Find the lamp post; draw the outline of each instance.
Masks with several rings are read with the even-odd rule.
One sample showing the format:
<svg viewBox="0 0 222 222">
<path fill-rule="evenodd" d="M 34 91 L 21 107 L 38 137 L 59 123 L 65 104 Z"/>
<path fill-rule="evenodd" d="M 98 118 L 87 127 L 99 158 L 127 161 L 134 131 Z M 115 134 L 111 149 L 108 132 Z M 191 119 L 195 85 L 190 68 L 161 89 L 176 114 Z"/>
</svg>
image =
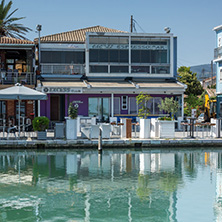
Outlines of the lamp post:
<svg viewBox="0 0 222 222">
<path fill-rule="evenodd" d="M 38 69 L 40 72 L 40 68 L 41 56 L 41 52 L 40 37 L 40 33 L 42 29 L 42 25 L 38 24 L 36 27 L 36 29 L 38 32 L 38 60 L 39 60 L 38 65 Z"/>
<path fill-rule="evenodd" d="M 41 52 L 40 47 L 41 49 L 40 42 L 40 33 L 42 29 L 42 25 L 39 24 L 36 26 L 36 30 L 38 31 L 38 71 L 40 74 L 41 66 L 40 67 L 41 60 Z M 38 116 L 40 116 L 40 100 L 38 100 Z"/>
</svg>

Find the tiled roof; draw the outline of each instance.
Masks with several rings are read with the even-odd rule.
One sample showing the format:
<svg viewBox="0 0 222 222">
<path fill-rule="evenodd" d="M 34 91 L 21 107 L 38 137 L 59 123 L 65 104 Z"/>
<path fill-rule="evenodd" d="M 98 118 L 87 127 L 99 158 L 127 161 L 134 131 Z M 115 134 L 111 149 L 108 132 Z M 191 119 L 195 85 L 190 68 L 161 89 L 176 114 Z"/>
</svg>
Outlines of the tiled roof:
<svg viewBox="0 0 222 222">
<path fill-rule="evenodd" d="M 28 40 L 24 40 L 8 37 L 3 36 L 5 37 L 0 37 L 0 44 L 34 44 L 34 42 Z"/>
<path fill-rule="evenodd" d="M 52 43 L 56 42 L 59 43 L 64 42 L 80 43 L 84 43 L 85 41 L 85 36 L 86 32 L 109 32 L 124 33 L 124 31 L 116 30 L 117 29 L 112 29 L 101 26 L 92 26 L 94 27 L 90 27 L 77 30 L 60 33 L 46 36 L 41 37 L 41 42 L 45 42 Z M 39 41 L 37 40 L 39 39 L 35 39 L 35 42 Z"/>
</svg>

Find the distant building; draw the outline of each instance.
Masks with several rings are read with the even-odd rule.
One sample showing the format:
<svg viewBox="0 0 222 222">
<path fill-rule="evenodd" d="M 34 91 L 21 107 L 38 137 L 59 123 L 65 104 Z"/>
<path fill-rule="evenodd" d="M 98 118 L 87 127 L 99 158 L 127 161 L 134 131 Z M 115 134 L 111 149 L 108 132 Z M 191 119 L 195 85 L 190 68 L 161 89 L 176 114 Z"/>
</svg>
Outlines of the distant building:
<svg viewBox="0 0 222 222">
<path fill-rule="evenodd" d="M 217 117 L 222 117 L 222 25 L 221 25 L 219 26 L 218 26 L 213 29 L 216 33 L 216 47 L 214 50 L 214 61 L 216 64 L 216 86 L 217 104 Z"/>
</svg>

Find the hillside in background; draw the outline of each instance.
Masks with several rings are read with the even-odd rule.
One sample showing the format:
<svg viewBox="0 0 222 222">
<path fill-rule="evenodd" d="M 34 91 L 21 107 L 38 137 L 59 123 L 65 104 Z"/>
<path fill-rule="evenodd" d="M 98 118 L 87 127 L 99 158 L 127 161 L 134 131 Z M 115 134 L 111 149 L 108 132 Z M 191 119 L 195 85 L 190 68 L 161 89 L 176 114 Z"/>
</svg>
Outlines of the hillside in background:
<svg viewBox="0 0 222 222">
<path fill-rule="evenodd" d="M 212 74 L 211 73 L 211 64 L 202 64 L 204 65 L 190 66 L 191 71 L 195 73 L 197 73 L 197 77 L 199 81 L 202 81 L 203 79 L 210 78 Z M 216 66 L 217 65 L 213 64 L 213 76 L 216 76 Z"/>
</svg>

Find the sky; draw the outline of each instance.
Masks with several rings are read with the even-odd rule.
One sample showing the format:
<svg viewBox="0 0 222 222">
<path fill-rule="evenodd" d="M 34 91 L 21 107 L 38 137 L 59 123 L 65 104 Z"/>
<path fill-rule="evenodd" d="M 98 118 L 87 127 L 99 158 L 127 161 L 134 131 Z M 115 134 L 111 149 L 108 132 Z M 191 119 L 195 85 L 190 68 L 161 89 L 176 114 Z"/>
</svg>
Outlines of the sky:
<svg viewBox="0 0 222 222">
<path fill-rule="evenodd" d="M 215 33 L 212 29 L 217 26 L 222 24 L 222 0 L 109 0 L 55 0 L 13 0 L 12 10 L 18 8 L 18 10 L 13 17 L 27 17 L 20 22 L 34 30 L 27 34 L 27 38 L 31 40 L 39 36 L 35 29 L 37 24 L 42 24 L 41 36 L 49 35 L 99 25 L 110 28 L 126 31 L 130 31 L 130 18 L 132 14 L 136 22 L 136 29 L 138 33 L 146 32 L 147 33 L 164 33 L 164 27 L 170 27 L 172 32 L 178 39 L 178 67 L 183 66 L 190 66 L 208 64 L 213 60 L 214 54 L 214 49 L 216 45 L 216 37 Z"/>
</svg>

